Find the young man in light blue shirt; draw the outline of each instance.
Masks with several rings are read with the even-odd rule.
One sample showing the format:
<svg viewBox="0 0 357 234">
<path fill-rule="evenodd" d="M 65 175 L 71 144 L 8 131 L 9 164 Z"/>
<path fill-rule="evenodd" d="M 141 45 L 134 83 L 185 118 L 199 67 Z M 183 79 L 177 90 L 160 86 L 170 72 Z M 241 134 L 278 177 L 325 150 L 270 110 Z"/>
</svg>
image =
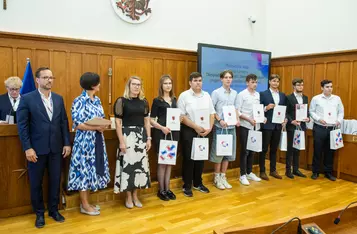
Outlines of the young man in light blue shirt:
<svg viewBox="0 0 357 234">
<path fill-rule="evenodd" d="M 213 136 L 213 140 L 211 145 L 210 158 L 211 162 L 215 163 L 214 168 L 214 185 L 219 189 L 229 189 L 233 187 L 227 182 L 226 176 L 226 172 L 228 167 L 229 162 L 235 161 L 236 157 L 236 126 L 239 126 L 240 123 L 238 115 L 238 105 L 237 92 L 230 87 L 232 83 L 233 77 L 233 72 L 230 70 L 226 70 L 220 73 L 220 78 L 222 82 L 222 86 L 219 88 L 213 91 L 211 96 L 212 98 L 213 105 L 216 111 L 215 118 L 215 122 Z M 218 156 L 216 152 L 217 136 L 219 134 L 228 134 L 233 136 L 232 147 L 232 155 Z M 228 125 L 224 118 L 223 109 L 224 106 L 233 106 L 236 113 L 236 121 L 237 121 L 235 125 Z"/>
</svg>

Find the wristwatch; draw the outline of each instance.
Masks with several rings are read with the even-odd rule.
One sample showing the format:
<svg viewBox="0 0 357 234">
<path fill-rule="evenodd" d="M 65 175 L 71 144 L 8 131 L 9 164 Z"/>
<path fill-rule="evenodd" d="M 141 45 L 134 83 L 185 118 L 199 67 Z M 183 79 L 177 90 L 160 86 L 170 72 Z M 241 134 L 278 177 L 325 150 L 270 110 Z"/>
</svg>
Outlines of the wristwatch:
<svg viewBox="0 0 357 234">
<path fill-rule="evenodd" d="M 147 137 L 147 140 L 152 140 L 152 137 Z"/>
</svg>

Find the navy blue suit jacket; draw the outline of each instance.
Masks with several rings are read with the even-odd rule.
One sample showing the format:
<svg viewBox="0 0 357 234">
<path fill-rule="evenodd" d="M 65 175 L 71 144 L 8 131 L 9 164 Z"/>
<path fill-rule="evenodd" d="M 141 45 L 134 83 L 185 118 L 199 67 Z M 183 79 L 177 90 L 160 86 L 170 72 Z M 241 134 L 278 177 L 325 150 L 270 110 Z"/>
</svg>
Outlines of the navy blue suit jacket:
<svg viewBox="0 0 357 234">
<path fill-rule="evenodd" d="M 277 129 L 281 129 L 281 124 L 272 123 L 273 109 L 271 109 L 265 112 L 265 116 L 267 119 L 267 120 L 266 124 L 263 124 L 262 128 L 265 129 L 270 130 Z M 260 92 L 260 103 L 264 105 L 264 107 L 269 105 L 270 104 L 274 104 L 274 100 L 272 95 L 270 89 L 267 90 L 262 92 Z M 282 105 L 286 106 L 286 97 L 284 93 L 280 92 L 279 93 L 279 98 L 280 96 L 279 104 L 277 105 Z"/>
<path fill-rule="evenodd" d="M 52 122 L 49 118 L 39 92 L 40 91 L 36 90 L 21 97 L 21 101 L 17 110 L 17 122 L 18 130 L 23 149 L 24 151 L 33 147 L 37 155 L 45 155 L 50 153 L 61 153 L 63 149 L 63 146 L 70 146 L 70 140 L 67 115 L 65 110 L 63 98 L 59 95 L 52 92 L 53 112 Z"/>
<path fill-rule="evenodd" d="M 8 93 L 4 93 L 6 94 L 0 95 L 0 120 L 6 120 L 6 115 L 9 115 L 10 111 L 11 113 L 12 106 L 9 98 Z"/>
</svg>

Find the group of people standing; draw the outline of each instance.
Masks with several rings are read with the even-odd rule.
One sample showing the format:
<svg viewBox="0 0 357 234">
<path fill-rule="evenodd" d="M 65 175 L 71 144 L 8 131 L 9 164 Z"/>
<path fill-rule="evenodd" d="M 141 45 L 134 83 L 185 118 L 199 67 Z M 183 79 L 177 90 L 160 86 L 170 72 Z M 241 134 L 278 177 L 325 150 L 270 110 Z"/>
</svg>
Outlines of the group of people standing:
<svg viewBox="0 0 357 234">
<path fill-rule="evenodd" d="M 270 170 L 269 176 L 282 180 L 276 169 L 276 155 L 282 129 L 287 129 L 288 145 L 286 160 L 286 176 L 292 179 L 296 176 L 306 177 L 299 169 L 299 150 L 292 147 L 293 133 L 298 126 L 305 131 L 307 122 L 313 120 L 314 150 L 312 179 L 316 179 L 319 175 L 321 153 L 324 153 L 325 176 L 331 180 L 337 179 L 332 176 L 333 158 L 333 150 L 329 149 L 329 133 L 335 126 L 339 126 L 344 116 L 343 104 L 338 96 L 332 95 L 332 82 L 328 80 L 321 81 L 322 94 L 313 97 L 307 118 L 300 122 L 295 119 L 295 104 L 308 104 L 308 99 L 303 93 L 304 80 L 297 78 L 292 81 L 293 93 L 287 96 L 279 90 L 280 77 L 274 74 L 269 77 L 269 88 L 263 92 L 257 92 L 258 77 L 252 73 L 246 76 L 246 88 L 239 93 L 231 87 L 234 72 L 226 70 L 219 75 L 223 86 L 213 91 L 212 95 L 202 90 L 202 75 L 197 72 L 191 73 L 189 79 L 190 89 L 181 93 L 177 100 L 174 94 L 173 80 L 168 74 L 160 77 L 158 97 L 154 99 L 151 108 L 145 97 L 141 78 L 133 76 L 127 80 L 123 96 L 118 98 L 114 105 L 115 124 L 119 142 L 114 180 L 114 193 L 126 192 L 125 206 L 129 209 L 143 206 L 138 196 L 138 190 L 151 187 L 148 154 L 153 142 L 153 149 L 159 154 L 160 141 L 167 138 L 178 141 L 181 146 L 183 190 L 184 196 L 193 197 L 192 189 L 209 194 L 209 190 L 202 182 L 204 160 L 191 160 L 191 151 L 193 140 L 197 136 L 206 137 L 213 131 L 209 160 L 214 163 L 214 185 L 219 189 L 229 189 L 233 187 L 227 181 L 226 173 L 229 162 L 236 161 L 237 135 L 239 133 L 240 153 L 240 184 L 249 185 L 251 181 L 269 180 L 265 167 L 265 157 L 269 148 Z M 41 67 L 35 72 L 38 89 L 20 98 L 15 92 L 21 87 L 12 87 L 9 81 L 4 83 L 8 90 L 11 107 L 16 113 L 19 136 L 28 161 L 28 171 L 30 179 L 32 205 L 36 215 L 35 226 L 39 228 L 45 225 L 42 191 L 42 179 L 46 167 L 49 173 L 49 195 L 48 204 L 49 216 L 60 223 L 66 220 L 58 211 L 62 159 L 72 154 L 68 179 L 68 190 L 80 191 L 80 212 L 89 215 L 100 215 L 100 206 L 89 203 L 89 192 L 105 188 L 110 181 L 108 158 L 103 132 L 107 126 L 86 124 L 91 119 L 105 117 L 101 101 L 95 93 L 99 91 L 100 79 L 98 74 L 87 72 L 80 77 L 80 85 L 84 91 L 73 101 L 71 110 L 73 128 L 76 132 L 71 153 L 68 123 L 63 98 L 51 91 L 55 78 L 49 68 Z M 170 189 L 171 165 L 159 164 L 157 173 L 159 188 L 157 195 L 162 201 L 175 200 L 176 196 Z M 260 175 L 256 175 L 252 172 L 253 152 L 247 149 L 249 130 L 262 130 L 262 151 L 259 157 Z M 216 154 L 217 135 L 223 132 L 233 136 L 233 154 L 224 156 Z M 173 131 L 166 127 L 167 108 L 178 108 L 180 112 L 181 131 Z M 208 110 L 209 120 L 209 128 L 204 128 L 195 121 L 195 112 L 198 108 Z M 273 110 L 276 105 L 286 106 L 286 118 L 281 124 L 272 122 Z M 234 106 L 237 118 L 234 125 L 228 125 L 223 114 L 225 106 Z M 334 107 L 338 117 L 335 124 L 327 124 L 324 118 L 324 110 L 327 106 Z M 253 115 L 253 104 L 263 104 L 265 119 L 262 124 L 256 122 Z M 18 85 L 18 80 L 12 78 L 14 84 Z"/>
</svg>

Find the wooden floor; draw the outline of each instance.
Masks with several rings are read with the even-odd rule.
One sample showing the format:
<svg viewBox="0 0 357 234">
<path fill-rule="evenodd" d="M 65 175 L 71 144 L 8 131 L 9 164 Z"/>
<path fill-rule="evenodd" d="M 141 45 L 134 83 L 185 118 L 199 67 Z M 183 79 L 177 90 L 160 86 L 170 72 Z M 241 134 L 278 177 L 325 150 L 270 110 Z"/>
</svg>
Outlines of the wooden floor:
<svg viewBox="0 0 357 234">
<path fill-rule="evenodd" d="M 0 220 L 0 233 L 61 233 L 65 234 L 94 233 L 212 233 L 213 229 L 226 227 L 236 224 L 244 226 L 266 222 L 282 220 L 286 220 L 294 216 L 301 216 L 332 208 L 340 208 L 357 199 L 357 184 L 341 180 L 331 182 L 321 176 L 315 181 L 310 179 L 296 178 L 292 180 L 285 177 L 281 181 L 273 178 L 269 181 L 257 182 L 252 182 L 250 186 L 242 186 L 236 178 L 228 178 L 234 189 L 222 191 L 213 187 L 212 183 L 206 183 L 211 191 L 208 195 L 195 191 L 193 198 L 184 197 L 179 189 L 173 190 L 177 195 L 177 200 L 166 202 L 160 200 L 154 195 L 145 195 L 142 199 L 144 209 L 135 208 L 131 210 L 126 209 L 121 202 L 112 202 L 101 204 L 102 211 L 99 217 L 91 217 L 80 214 L 78 208 L 60 212 L 66 217 L 66 222 L 61 224 L 56 223 L 46 215 L 46 226 L 39 230 L 34 227 L 34 215 L 28 215 L 4 219 Z M 284 174 L 284 165 L 278 164 L 278 171 Z M 308 176 L 311 172 L 304 171 Z"/>
</svg>

